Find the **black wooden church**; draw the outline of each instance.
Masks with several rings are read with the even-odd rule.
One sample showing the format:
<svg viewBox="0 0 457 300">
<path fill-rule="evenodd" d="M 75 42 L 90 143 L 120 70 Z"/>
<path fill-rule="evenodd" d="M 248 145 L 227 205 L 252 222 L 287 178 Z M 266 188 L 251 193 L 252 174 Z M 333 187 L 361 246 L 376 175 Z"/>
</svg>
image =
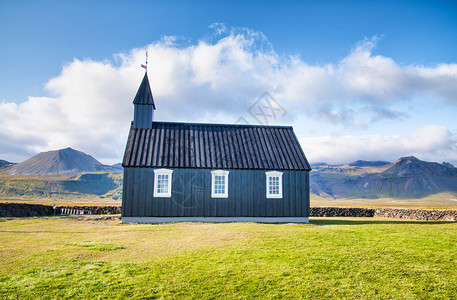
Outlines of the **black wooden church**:
<svg viewBox="0 0 457 300">
<path fill-rule="evenodd" d="M 124 174 L 122 209 L 122 222 L 155 222 L 195 221 L 226 222 L 235 221 L 279 222 L 308 222 L 310 203 L 309 173 L 311 169 L 292 127 L 162 122 L 154 121 L 153 114 L 155 105 L 146 72 L 134 100 L 134 119 L 131 126 L 123 160 Z"/>
</svg>

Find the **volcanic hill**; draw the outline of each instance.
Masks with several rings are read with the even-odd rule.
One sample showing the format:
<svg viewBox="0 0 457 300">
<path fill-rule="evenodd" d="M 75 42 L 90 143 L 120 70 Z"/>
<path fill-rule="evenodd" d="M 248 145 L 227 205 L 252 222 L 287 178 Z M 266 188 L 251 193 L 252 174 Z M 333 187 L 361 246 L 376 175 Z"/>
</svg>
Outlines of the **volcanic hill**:
<svg viewBox="0 0 457 300">
<path fill-rule="evenodd" d="M 66 176 L 74 176 L 83 173 L 97 171 L 98 167 L 103 166 L 101 163 L 91 156 L 80 151 L 69 148 L 59 150 L 44 152 L 38 154 L 25 161 L 15 165 L 8 169 L 6 172 L 11 175 L 15 175 L 19 174 L 26 175 L 53 175 L 60 174 Z"/>
<path fill-rule="evenodd" d="M 399 159 L 391 165 L 387 164 L 383 166 L 381 162 L 376 162 L 372 164 L 366 162 L 341 166 L 331 166 L 320 164 L 314 167 L 314 171 L 311 174 L 311 191 L 316 194 L 323 197 L 340 198 L 379 198 L 383 197 L 406 198 L 419 198 L 438 193 L 448 192 L 457 194 L 457 168 L 448 163 L 438 164 L 440 163 L 422 161 L 413 156 L 408 156 Z M 375 165 L 378 167 L 359 167 L 360 165 L 369 166 Z"/>
</svg>

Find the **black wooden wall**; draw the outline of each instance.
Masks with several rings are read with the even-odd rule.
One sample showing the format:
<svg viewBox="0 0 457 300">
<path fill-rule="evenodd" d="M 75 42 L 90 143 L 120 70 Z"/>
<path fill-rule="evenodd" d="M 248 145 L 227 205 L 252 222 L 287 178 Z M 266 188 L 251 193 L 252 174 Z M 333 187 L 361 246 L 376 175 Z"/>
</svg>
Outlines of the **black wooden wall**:
<svg viewBox="0 0 457 300">
<path fill-rule="evenodd" d="M 228 198 L 211 198 L 211 169 L 173 169 L 172 182 L 172 194 L 170 198 L 153 198 L 154 168 L 145 168 L 125 167 L 124 172 L 124 185 L 122 207 L 122 217 L 129 217 L 309 217 L 310 200 L 309 195 L 309 171 L 283 171 L 283 198 L 278 199 L 272 198 L 266 198 L 266 179 L 265 170 L 231 170 L 228 177 L 229 183 Z"/>
</svg>

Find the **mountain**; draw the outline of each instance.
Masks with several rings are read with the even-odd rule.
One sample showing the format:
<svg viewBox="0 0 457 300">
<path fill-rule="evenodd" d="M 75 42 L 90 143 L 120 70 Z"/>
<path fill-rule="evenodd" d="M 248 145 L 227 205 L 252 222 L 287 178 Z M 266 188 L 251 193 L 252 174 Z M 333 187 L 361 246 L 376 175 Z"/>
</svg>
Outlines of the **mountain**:
<svg viewBox="0 0 457 300">
<path fill-rule="evenodd" d="M 349 164 L 349 166 L 366 167 L 376 167 L 381 166 L 388 165 L 392 164 L 390 162 L 382 161 L 372 161 L 358 160 L 354 162 Z"/>
<path fill-rule="evenodd" d="M 457 169 L 447 162 L 442 164 L 422 161 L 412 156 L 401 158 L 391 165 L 378 166 L 377 168 L 371 167 L 373 163 L 364 163 L 360 164 L 368 167 L 347 166 L 331 167 L 321 166 L 313 172 L 311 172 L 311 191 L 316 194 L 323 197 L 342 198 L 376 198 L 387 197 L 410 198 L 419 198 L 438 193 L 445 192 L 457 193 Z"/>
<path fill-rule="evenodd" d="M 93 172 L 103 167 L 103 165 L 93 157 L 80 151 L 75 150 L 71 148 L 67 148 L 59 150 L 40 153 L 25 161 L 15 165 L 8 169 L 6 172 L 11 175 L 21 174 L 24 175 L 52 175 L 59 174 L 67 176 L 74 176 L 86 172 Z"/>
<path fill-rule="evenodd" d="M 119 164 L 109 165 L 99 165 L 95 166 L 96 170 L 99 171 L 107 172 L 112 173 L 119 174 L 123 173 L 123 168 L 121 163 L 117 163 Z"/>
<path fill-rule="evenodd" d="M 401 158 L 394 163 L 386 170 L 378 174 L 371 174 L 360 179 L 359 182 L 365 190 L 373 194 L 384 195 L 391 197 L 422 197 L 443 192 L 452 192 L 457 193 L 457 168 L 452 167 L 438 163 L 422 161 L 413 156 L 410 156 Z"/>
<path fill-rule="evenodd" d="M 0 169 L 4 169 L 12 166 L 16 164 L 14 163 L 12 163 L 5 160 L 0 160 Z"/>
</svg>

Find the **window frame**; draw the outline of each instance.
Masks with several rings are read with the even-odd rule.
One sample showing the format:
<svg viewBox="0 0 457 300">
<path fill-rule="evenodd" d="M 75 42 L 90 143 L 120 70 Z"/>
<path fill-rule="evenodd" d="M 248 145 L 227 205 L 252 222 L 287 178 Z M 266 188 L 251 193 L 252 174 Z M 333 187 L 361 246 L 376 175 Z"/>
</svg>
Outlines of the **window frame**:
<svg viewBox="0 0 457 300">
<path fill-rule="evenodd" d="M 228 190 L 229 186 L 228 177 L 230 171 L 224 170 L 215 170 L 211 171 L 212 176 L 211 181 L 211 197 L 214 198 L 228 198 Z M 215 179 L 216 176 L 223 176 L 225 181 L 224 184 L 224 193 L 222 194 L 216 194 Z"/>
<path fill-rule="evenodd" d="M 171 197 L 172 177 L 173 170 L 167 169 L 155 169 L 154 172 L 154 187 L 153 196 L 156 197 Z M 168 175 L 167 189 L 166 193 L 161 192 L 160 194 L 158 191 L 158 179 L 159 175 Z"/>
<path fill-rule="evenodd" d="M 282 175 L 283 177 L 283 172 L 275 171 L 267 171 L 269 172 L 265 172 L 266 176 L 266 197 L 269 198 L 274 198 L 279 199 L 283 198 L 283 182 Z M 279 183 L 278 187 L 279 189 L 279 193 L 277 194 L 271 194 L 270 191 L 270 178 L 274 178 L 272 177 L 277 177 L 279 178 L 278 183 Z"/>
</svg>

